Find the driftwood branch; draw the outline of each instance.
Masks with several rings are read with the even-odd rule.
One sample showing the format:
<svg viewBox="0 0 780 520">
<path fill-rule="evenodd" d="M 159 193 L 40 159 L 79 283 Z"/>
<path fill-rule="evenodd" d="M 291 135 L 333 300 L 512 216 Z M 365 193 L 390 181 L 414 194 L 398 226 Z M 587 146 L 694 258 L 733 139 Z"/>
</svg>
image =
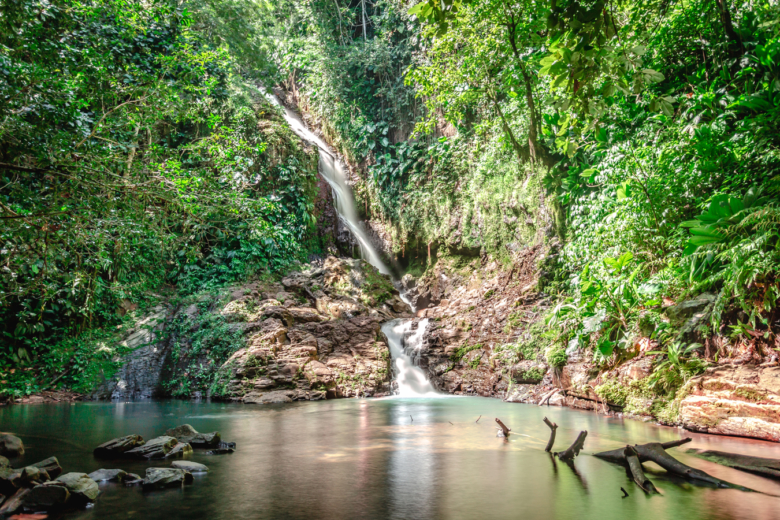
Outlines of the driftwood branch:
<svg viewBox="0 0 780 520">
<path fill-rule="evenodd" d="M 621 464 L 625 462 L 624 448 L 598 453 L 595 456 L 607 461 Z M 685 438 L 680 440 L 664 443 L 660 443 L 664 450 L 685 444 L 693 440 L 690 438 Z M 646 462 L 653 459 L 645 457 L 642 452 L 638 452 L 640 462 Z"/>
<path fill-rule="evenodd" d="M 587 431 L 581 431 L 577 438 L 574 442 L 569 448 L 562 452 L 557 452 L 556 455 L 560 459 L 565 461 L 568 460 L 573 460 L 579 453 L 583 449 L 585 440 L 587 436 Z"/>
<path fill-rule="evenodd" d="M 652 461 L 671 474 L 695 481 L 703 482 L 723 488 L 734 488 L 751 491 L 747 488 L 735 485 L 712 476 L 703 471 L 687 466 L 668 454 L 665 450 L 688 442 L 692 439 L 683 439 L 683 440 L 666 443 L 652 443 L 632 446 L 640 462 Z M 625 448 L 594 454 L 598 458 L 623 465 L 627 463 L 624 449 Z"/>
<path fill-rule="evenodd" d="M 511 429 L 507 427 L 506 426 L 500 419 L 496 418 L 495 420 L 498 424 L 504 437 L 508 437 L 510 434 Z"/>
<path fill-rule="evenodd" d="M 543 420 L 551 430 L 550 437 L 545 449 L 546 452 L 550 452 L 554 444 L 555 438 L 556 436 L 557 424 L 552 422 L 545 416 Z"/>
<path fill-rule="evenodd" d="M 646 493 L 653 494 L 658 492 L 658 491 L 652 482 L 645 476 L 643 468 L 639 460 L 639 456 L 634 448 L 630 446 L 626 446 L 624 453 L 629 470 L 635 483 Z"/>
</svg>

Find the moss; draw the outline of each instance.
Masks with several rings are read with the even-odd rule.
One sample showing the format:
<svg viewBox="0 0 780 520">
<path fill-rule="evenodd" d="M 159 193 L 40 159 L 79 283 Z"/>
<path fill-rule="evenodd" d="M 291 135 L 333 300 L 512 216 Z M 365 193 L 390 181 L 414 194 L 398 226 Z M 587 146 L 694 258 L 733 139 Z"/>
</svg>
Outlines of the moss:
<svg viewBox="0 0 780 520">
<path fill-rule="evenodd" d="M 483 348 L 482 344 L 478 343 L 474 345 L 468 345 L 460 348 L 454 353 L 450 356 L 450 360 L 455 363 L 459 363 L 466 354 L 471 351 Z"/>
<path fill-rule="evenodd" d="M 553 344 L 547 349 L 546 354 L 546 360 L 549 365 L 557 368 L 561 368 L 567 364 L 568 360 L 568 356 L 565 351 L 565 347 L 560 344 Z"/>
<path fill-rule="evenodd" d="M 767 396 L 761 392 L 746 388 L 737 388 L 734 392 L 735 395 L 744 399 L 751 401 L 758 402 L 766 400 Z"/>
<path fill-rule="evenodd" d="M 515 377 L 519 381 L 533 381 L 540 382 L 544 377 L 544 372 L 541 368 L 535 367 L 521 372 Z"/>
<path fill-rule="evenodd" d="M 595 387 L 596 394 L 604 400 L 611 404 L 624 407 L 631 392 L 629 387 L 615 379 L 611 379 Z"/>
</svg>

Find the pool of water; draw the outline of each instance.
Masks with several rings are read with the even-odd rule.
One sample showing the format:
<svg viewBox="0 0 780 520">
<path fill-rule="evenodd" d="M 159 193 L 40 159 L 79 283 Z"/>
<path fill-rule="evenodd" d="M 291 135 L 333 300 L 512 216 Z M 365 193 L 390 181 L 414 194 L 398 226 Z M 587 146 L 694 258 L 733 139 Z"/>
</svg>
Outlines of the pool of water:
<svg viewBox="0 0 780 520">
<path fill-rule="evenodd" d="M 170 464 L 133 462 L 106 463 L 92 458 L 93 447 L 112 438 L 136 432 L 147 440 L 185 422 L 204 432 L 219 430 L 225 440 L 237 442 L 235 454 L 211 456 L 196 452 L 189 459 L 209 465 L 210 473 L 186 488 L 150 492 L 103 483 L 97 503 L 87 510 L 69 514 L 66 518 L 91 519 L 434 519 L 664 519 L 780 519 L 779 491 L 780 483 L 685 455 L 686 448 L 706 448 L 780 459 L 780 446 L 774 443 L 692 434 L 681 430 L 561 408 L 504 403 L 493 398 L 452 397 L 423 399 L 340 400 L 259 406 L 175 401 L 14 406 L 0 409 L 0 430 L 17 433 L 24 441 L 28 451 L 15 465 L 35 462 L 55 454 L 66 471 L 90 472 L 101 467 L 117 467 L 143 475 L 145 468 Z M 646 497 L 618 466 L 597 459 L 590 454 L 635 443 L 672 441 L 687 435 L 695 441 L 670 451 L 674 456 L 717 477 L 763 492 L 755 493 L 699 486 L 667 476 L 651 462 L 644 466 L 663 495 Z M 559 424 L 556 449 L 565 449 L 582 429 L 589 432 L 583 453 L 575 459 L 573 468 L 553 460 L 544 450 L 550 432 L 542 421 L 544 415 Z M 513 431 L 509 439 L 496 438 L 495 416 L 501 418 Z M 622 499 L 621 486 L 631 495 Z"/>
</svg>

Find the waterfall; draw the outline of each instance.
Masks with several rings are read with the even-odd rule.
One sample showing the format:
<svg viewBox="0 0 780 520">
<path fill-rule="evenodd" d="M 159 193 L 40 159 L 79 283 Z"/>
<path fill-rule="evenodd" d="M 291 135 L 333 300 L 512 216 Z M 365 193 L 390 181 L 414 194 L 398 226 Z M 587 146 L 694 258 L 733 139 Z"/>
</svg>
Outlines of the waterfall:
<svg viewBox="0 0 780 520">
<path fill-rule="evenodd" d="M 381 328 L 387 339 L 393 362 L 393 368 L 398 388 L 398 396 L 405 397 L 435 396 L 437 392 L 420 367 L 416 365 L 420 352 L 424 333 L 428 323 L 428 319 L 424 319 L 419 322 L 416 330 L 412 330 L 413 320 L 396 319 L 384 323 Z"/>
<path fill-rule="evenodd" d="M 333 192 L 337 212 L 339 217 L 357 240 L 361 250 L 362 257 L 382 273 L 387 275 L 391 274 L 372 245 L 356 210 L 352 192 L 346 181 L 347 175 L 342 164 L 331 151 L 328 145 L 308 129 L 297 114 L 280 103 L 276 96 L 265 92 L 266 97 L 274 104 L 283 108 L 285 119 L 293 131 L 304 140 L 315 144 L 319 150 L 319 173 L 329 184 Z M 412 330 L 413 320 L 396 319 L 382 324 L 382 330 L 387 337 L 393 363 L 394 374 L 398 383 L 399 396 L 406 397 L 431 396 L 438 394 L 421 368 L 414 363 L 419 354 L 424 332 L 428 322 L 427 318 L 419 322 L 416 330 Z M 402 294 L 401 299 L 412 307 L 408 299 Z"/>
<path fill-rule="evenodd" d="M 356 210 L 352 192 L 346 181 L 347 175 L 343 165 L 332 153 L 328 145 L 308 129 L 297 114 L 280 103 L 276 96 L 269 94 L 265 94 L 269 100 L 284 110 L 284 117 L 294 133 L 303 139 L 316 145 L 319 151 L 319 173 L 331 187 L 333 193 L 336 209 L 339 217 L 357 240 L 361 250 L 361 256 L 383 274 L 390 275 L 390 271 L 381 259 L 371 243 Z"/>
</svg>

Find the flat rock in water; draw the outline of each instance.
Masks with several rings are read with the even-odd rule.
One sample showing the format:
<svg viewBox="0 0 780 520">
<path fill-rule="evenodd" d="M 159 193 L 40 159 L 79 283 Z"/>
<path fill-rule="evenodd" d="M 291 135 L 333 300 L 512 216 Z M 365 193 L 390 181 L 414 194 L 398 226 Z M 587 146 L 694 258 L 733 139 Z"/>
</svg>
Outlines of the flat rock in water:
<svg viewBox="0 0 780 520">
<path fill-rule="evenodd" d="M 25 452 L 23 443 L 21 439 L 13 435 L 6 433 L 0 433 L 0 455 L 8 457 L 17 457 L 23 455 Z"/>
<path fill-rule="evenodd" d="M 93 472 L 88 475 L 91 479 L 97 482 L 115 481 L 119 481 L 124 479 L 127 474 L 124 470 L 118 469 L 104 469 L 102 468 Z"/>
<path fill-rule="evenodd" d="M 205 465 L 199 463 L 188 461 L 174 461 L 171 465 L 172 468 L 181 469 L 187 471 L 191 473 L 204 473 L 209 471 L 209 468 Z"/>
<path fill-rule="evenodd" d="M 177 438 L 180 442 L 189 444 L 194 448 L 200 448 L 204 449 L 216 447 L 221 442 L 221 438 L 219 432 L 202 433 L 198 432 L 189 424 L 185 424 L 175 428 L 169 429 L 166 433 L 166 435 Z"/>
<path fill-rule="evenodd" d="M 93 453 L 96 457 L 104 458 L 121 457 L 127 452 L 132 450 L 140 446 L 144 445 L 144 439 L 139 435 L 129 435 L 124 437 L 113 439 L 96 447 Z"/>
<path fill-rule="evenodd" d="M 181 469 L 171 468 L 148 468 L 146 471 L 146 476 L 143 482 L 144 489 L 159 489 L 169 487 L 181 487 L 185 484 L 191 483 L 193 479 L 192 474 Z"/>
<path fill-rule="evenodd" d="M 99 493 L 99 489 L 97 483 L 84 473 L 71 472 L 58 477 L 55 481 L 64 483 L 70 493 L 73 497 L 84 501 L 93 502 L 97 497 Z"/>
<path fill-rule="evenodd" d="M 32 467 L 36 467 L 40 469 L 45 471 L 52 480 L 57 477 L 62 473 L 62 469 L 56 457 L 50 457 L 42 461 L 31 465 Z"/>
<path fill-rule="evenodd" d="M 37 510 L 42 509 L 51 509 L 66 504 L 70 498 L 70 493 L 66 486 L 56 481 L 53 481 L 48 483 L 34 487 L 23 499 L 23 503 L 26 508 Z"/>
<path fill-rule="evenodd" d="M 125 452 L 125 455 L 129 457 L 144 459 L 164 459 L 178 443 L 177 439 L 169 436 L 162 436 L 150 440 L 142 445 Z"/>
</svg>

